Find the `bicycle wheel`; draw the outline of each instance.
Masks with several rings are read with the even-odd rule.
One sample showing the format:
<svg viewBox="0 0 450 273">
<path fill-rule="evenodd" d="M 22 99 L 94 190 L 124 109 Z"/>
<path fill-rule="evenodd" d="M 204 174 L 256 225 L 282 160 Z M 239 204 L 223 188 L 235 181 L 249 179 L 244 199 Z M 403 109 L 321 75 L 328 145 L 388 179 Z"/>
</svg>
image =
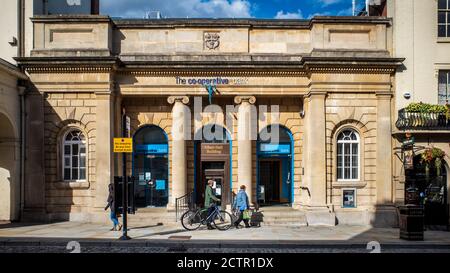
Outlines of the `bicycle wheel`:
<svg viewBox="0 0 450 273">
<path fill-rule="evenodd" d="M 233 223 L 233 219 L 230 213 L 226 212 L 228 211 L 221 210 L 220 212 L 216 214 L 213 220 L 214 226 L 219 230 L 227 230 L 231 227 Z"/>
<path fill-rule="evenodd" d="M 196 212 L 198 211 L 193 211 L 189 210 L 182 215 L 180 219 L 181 221 L 182 226 L 187 230 L 194 230 L 198 229 L 201 225 L 201 218 L 200 213 Z"/>
</svg>

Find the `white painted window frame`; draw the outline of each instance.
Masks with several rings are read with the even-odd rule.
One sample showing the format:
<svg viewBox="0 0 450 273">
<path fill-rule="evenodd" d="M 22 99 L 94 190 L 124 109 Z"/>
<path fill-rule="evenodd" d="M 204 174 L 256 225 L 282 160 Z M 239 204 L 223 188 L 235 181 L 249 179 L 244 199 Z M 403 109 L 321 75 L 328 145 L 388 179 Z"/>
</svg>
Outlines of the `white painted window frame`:
<svg viewBox="0 0 450 273">
<path fill-rule="evenodd" d="M 450 22 L 449 13 L 450 15 L 450 1 L 446 0 L 447 7 L 444 9 L 439 8 L 439 4 L 437 3 L 438 12 L 437 13 L 439 17 L 439 12 L 445 12 L 446 15 L 446 19 L 444 23 L 439 23 L 439 19 L 437 18 L 436 18 L 437 20 L 438 32 L 436 33 L 437 37 L 441 39 L 444 38 L 450 38 L 449 34 Z M 443 36 L 439 36 L 439 27 L 441 26 L 445 26 L 445 35 Z"/>
<path fill-rule="evenodd" d="M 337 146 L 336 149 L 336 177 L 338 182 L 360 181 L 361 171 L 361 157 L 360 153 L 361 147 L 359 132 L 351 128 L 344 128 L 337 134 L 336 141 Z M 352 177 L 353 170 L 352 163 L 352 145 L 357 144 L 357 153 L 356 151 L 358 166 L 357 170 L 358 174 L 356 178 L 344 178 L 345 174 L 345 155 L 343 147 L 342 148 L 341 170 L 342 174 L 342 178 L 339 178 L 339 171 L 338 160 L 339 155 L 338 150 L 340 145 L 344 146 L 344 144 L 351 144 L 350 149 L 350 177 Z M 345 131 L 352 131 L 355 136 L 356 136 L 357 140 L 339 140 L 339 136 Z"/>
<path fill-rule="evenodd" d="M 88 167 L 87 169 L 88 161 L 88 149 L 87 145 L 86 136 L 83 131 L 79 129 L 74 128 L 69 130 L 64 134 L 62 139 L 61 158 L 62 162 L 61 167 L 62 165 L 62 171 L 61 175 L 62 177 L 62 181 L 67 182 L 86 182 L 88 175 Z M 72 176 L 72 171 L 75 167 L 72 167 L 72 159 L 74 155 L 73 152 L 73 144 L 78 144 L 78 152 L 77 156 L 78 164 L 77 171 L 78 169 L 78 178 L 80 177 L 80 169 L 85 169 L 85 179 L 73 179 Z M 83 140 L 66 140 L 67 136 L 73 132 L 77 131 L 83 136 Z M 65 179 L 65 168 L 70 169 L 70 179 Z M 68 155 L 65 154 L 65 146 L 69 144 L 70 150 L 70 154 Z M 83 155 L 85 159 L 85 164 L 83 168 L 80 163 L 80 159 Z M 66 167 L 65 160 L 67 157 L 69 160 L 69 165 L 70 166 Z M 81 148 L 84 147 L 85 153 L 81 153 Z"/>
<path fill-rule="evenodd" d="M 442 103 L 439 96 L 440 94 L 440 74 L 443 73 L 446 75 L 446 80 L 445 84 L 446 92 L 446 98 L 449 99 L 450 97 L 450 69 L 439 69 L 438 72 L 438 104 L 442 105 L 446 105 Z M 450 104 L 450 101 L 449 102 Z"/>
</svg>

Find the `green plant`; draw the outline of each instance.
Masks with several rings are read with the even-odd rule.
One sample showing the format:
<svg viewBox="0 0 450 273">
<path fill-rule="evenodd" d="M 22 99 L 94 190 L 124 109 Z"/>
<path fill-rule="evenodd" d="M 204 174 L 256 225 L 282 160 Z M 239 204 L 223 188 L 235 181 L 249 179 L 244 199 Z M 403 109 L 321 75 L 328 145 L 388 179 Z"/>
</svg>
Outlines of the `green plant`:
<svg viewBox="0 0 450 273">
<path fill-rule="evenodd" d="M 434 147 L 430 148 L 427 148 L 423 154 L 422 152 L 421 160 L 422 158 L 422 162 L 429 163 L 430 163 L 434 160 L 439 159 L 441 163 L 441 161 L 445 156 L 445 152 L 438 148 Z"/>
<path fill-rule="evenodd" d="M 429 113 L 445 113 L 449 115 L 450 117 L 450 110 L 448 105 L 437 105 L 424 103 L 420 102 L 421 103 L 412 103 L 408 105 L 405 109 L 409 112 Z"/>
<path fill-rule="evenodd" d="M 441 173 L 442 161 L 445 156 L 446 155 L 444 151 L 438 148 L 434 147 L 431 148 L 427 148 L 423 154 L 422 152 L 421 158 L 421 162 L 425 163 L 426 178 L 429 179 L 429 172 L 431 163 L 434 161 L 434 165 L 436 169 L 438 177 Z"/>
</svg>

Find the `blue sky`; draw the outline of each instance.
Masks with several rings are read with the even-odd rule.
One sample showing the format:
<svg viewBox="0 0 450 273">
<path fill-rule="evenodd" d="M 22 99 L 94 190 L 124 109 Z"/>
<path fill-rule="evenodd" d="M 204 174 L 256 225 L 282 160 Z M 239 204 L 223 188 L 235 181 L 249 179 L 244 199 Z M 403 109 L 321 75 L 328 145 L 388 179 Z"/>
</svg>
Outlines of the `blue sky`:
<svg viewBox="0 0 450 273">
<path fill-rule="evenodd" d="M 270 19 L 274 18 L 281 19 L 307 19 L 316 15 L 329 16 L 347 16 L 352 14 L 352 0 L 100 0 L 100 13 L 113 17 L 136 18 L 144 18 L 147 11 L 160 11 L 163 17 L 172 18 L 250 18 L 266 18 Z M 360 9 L 364 6 L 364 0 L 357 0 L 357 4 Z"/>
</svg>

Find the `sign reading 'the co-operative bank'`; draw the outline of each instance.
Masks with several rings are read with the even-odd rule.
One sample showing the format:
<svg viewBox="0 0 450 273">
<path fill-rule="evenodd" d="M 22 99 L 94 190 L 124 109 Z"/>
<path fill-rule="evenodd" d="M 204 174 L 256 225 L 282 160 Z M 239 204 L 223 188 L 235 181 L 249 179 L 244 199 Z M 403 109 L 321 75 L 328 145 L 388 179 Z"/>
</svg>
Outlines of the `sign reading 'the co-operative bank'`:
<svg viewBox="0 0 450 273">
<path fill-rule="evenodd" d="M 216 86 L 219 85 L 244 85 L 248 84 L 248 78 L 234 78 L 212 77 L 205 77 L 207 78 L 199 77 L 175 77 L 176 83 L 178 85 L 200 85 L 198 86 L 212 85 Z"/>
</svg>

